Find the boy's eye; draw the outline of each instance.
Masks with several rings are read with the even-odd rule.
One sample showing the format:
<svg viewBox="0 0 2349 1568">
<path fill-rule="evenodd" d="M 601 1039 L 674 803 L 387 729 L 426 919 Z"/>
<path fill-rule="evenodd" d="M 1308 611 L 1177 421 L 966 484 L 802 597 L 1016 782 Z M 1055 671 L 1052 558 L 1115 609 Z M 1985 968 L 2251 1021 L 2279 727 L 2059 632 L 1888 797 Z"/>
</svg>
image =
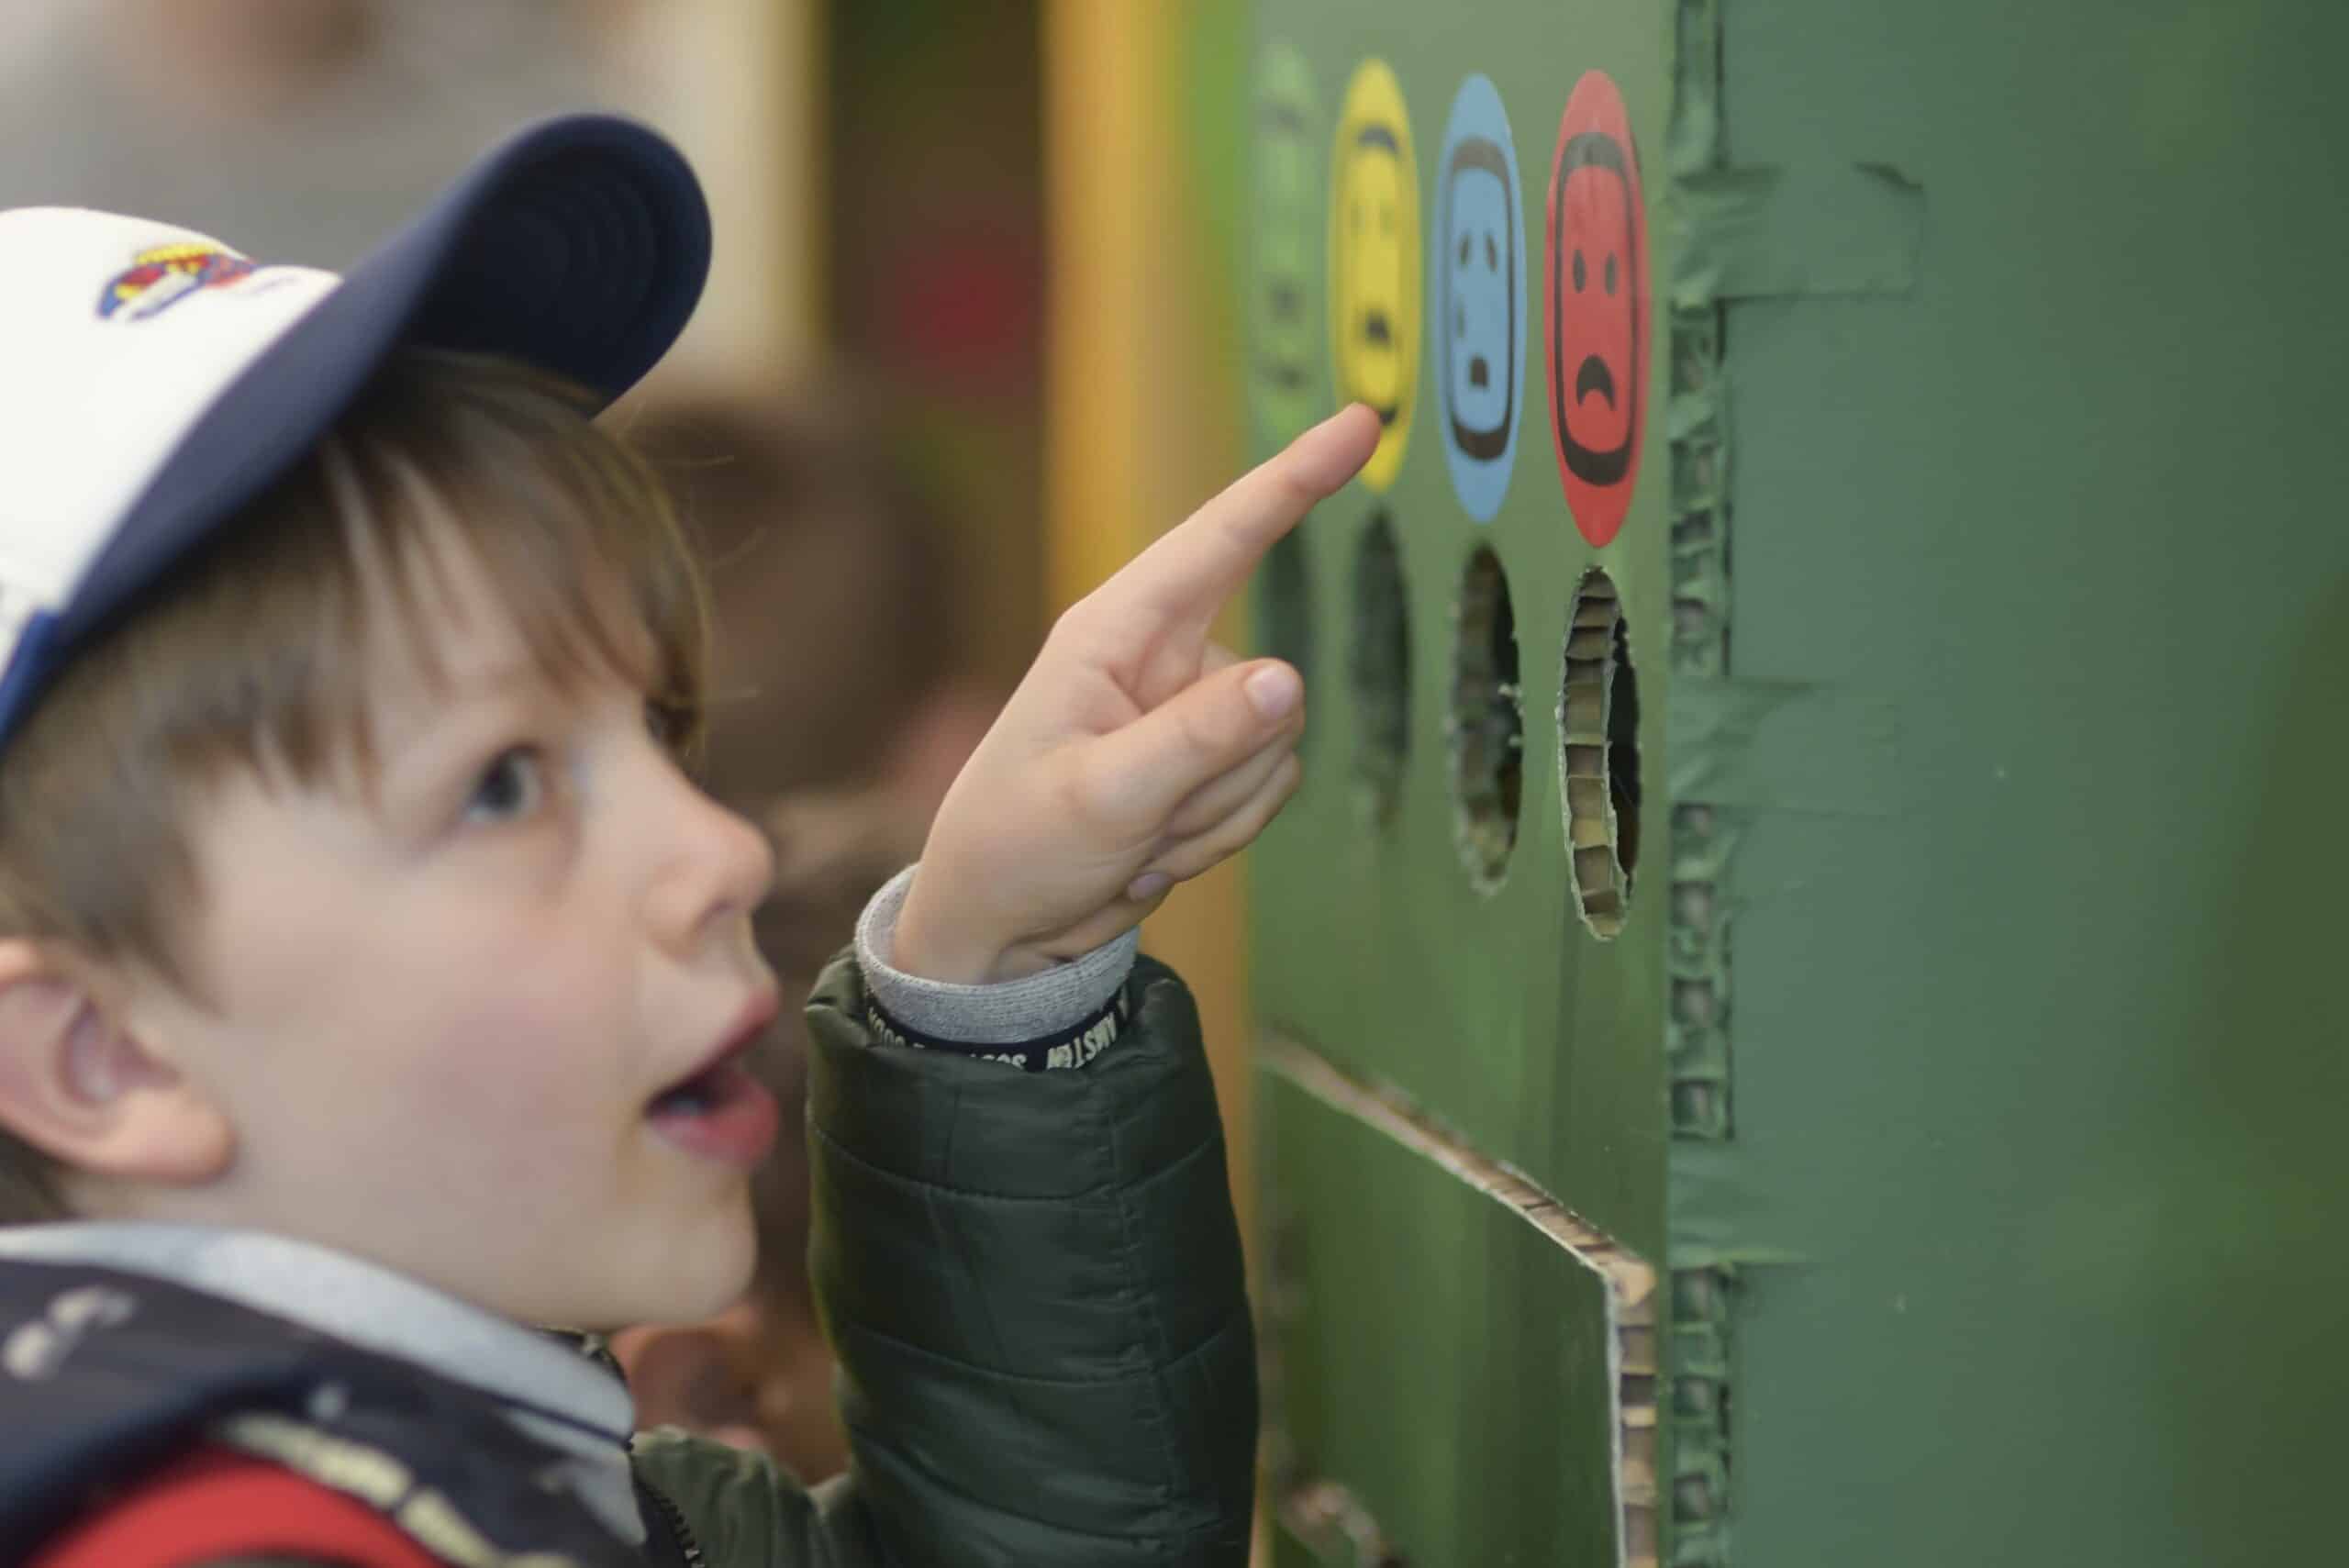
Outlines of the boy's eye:
<svg viewBox="0 0 2349 1568">
<path fill-rule="evenodd" d="M 504 751 L 484 770 L 468 801 L 465 815 L 468 820 L 507 821 L 528 817 L 538 807 L 545 793 L 544 761 L 535 747 L 516 747 Z"/>
<path fill-rule="evenodd" d="M 658 697 L 647 697 L 644 709 L 647 729 L 659 744 L 674 751 L 682 748 L 694 730 L 696 716 L 692 708 L 683 704 Z"/>
</svg>

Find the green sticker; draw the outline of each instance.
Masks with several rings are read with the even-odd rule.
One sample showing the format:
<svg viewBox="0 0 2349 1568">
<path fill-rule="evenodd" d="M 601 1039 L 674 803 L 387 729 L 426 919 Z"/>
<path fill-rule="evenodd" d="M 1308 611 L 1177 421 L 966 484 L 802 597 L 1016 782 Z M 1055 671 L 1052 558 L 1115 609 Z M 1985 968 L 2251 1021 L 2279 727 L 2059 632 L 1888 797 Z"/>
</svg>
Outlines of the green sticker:
<svg viewBox="0 0 2349 1568">
<path fill-rule="evenodd" d="M 1309 70 L 1294 47 L 1277 41 L 1268 45 L 1260 60 L 1254 106 L 1253 239 L 1250 296 L 1253 351 L 1249 374 L 1252 410 L 1261 434 L 1275 446 L 1289 441 L 1311 423 L 1319 408 L 1319 115 Z"/>
</svg>

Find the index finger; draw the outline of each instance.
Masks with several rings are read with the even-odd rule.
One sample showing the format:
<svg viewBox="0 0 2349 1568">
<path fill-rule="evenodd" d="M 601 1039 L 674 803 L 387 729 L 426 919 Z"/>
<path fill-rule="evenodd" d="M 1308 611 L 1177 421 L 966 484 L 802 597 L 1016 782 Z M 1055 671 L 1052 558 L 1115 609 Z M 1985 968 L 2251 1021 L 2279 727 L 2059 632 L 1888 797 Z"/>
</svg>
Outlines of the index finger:
<svg viewBox="0 0 2349 1568">
<path fill-rule="evenodd" d="M 1380 421 L 1368 406 L 1355 403 L 1302 434 L 1281 451 L 1247 473 L 1156 540 L 1097 589 L 1095 597 L 1122 617 L 1153 613 L 1161 621 L 1211 620 L 1245 582 L 1263 554 L 1314 506 L 1344 484 L 1367 461 L 1380 436 Z"/>
</svg>

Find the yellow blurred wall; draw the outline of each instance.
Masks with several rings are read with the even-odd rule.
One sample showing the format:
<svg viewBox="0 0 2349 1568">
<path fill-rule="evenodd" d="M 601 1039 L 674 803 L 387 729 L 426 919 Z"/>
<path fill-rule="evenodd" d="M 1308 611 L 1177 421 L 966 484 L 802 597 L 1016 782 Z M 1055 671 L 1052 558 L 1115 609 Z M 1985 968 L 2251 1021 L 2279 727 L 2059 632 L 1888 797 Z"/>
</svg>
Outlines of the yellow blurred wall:
<svg viewBox="0 0 2349 1568">
<path fill-rule="evenodd" d="M 1049 609 L 1056 614 L 1113 573 L 1152 538 L 1236 476 L 1244 455 L 1229 414 L 1236 401 L 1217 341 L 1223 329 L 1186 194 L 1196 192 L 1176 66 L 1186 46 L 1186 7 L 1131 0 L 1047 0 L 1043 25 L 1047 208 L 1046 565 Z M 1228 864 L 1180 890 L 1144 928 L 1145 947 L 1182 973 L 1198 999 L 1220 1094 L 1244 1234 L 1251 1234 L 1242 866 Z M 1226 645 L 1241 647 L 1245 615 L 1235 604 L 1224 628 Z"/>
</svg>

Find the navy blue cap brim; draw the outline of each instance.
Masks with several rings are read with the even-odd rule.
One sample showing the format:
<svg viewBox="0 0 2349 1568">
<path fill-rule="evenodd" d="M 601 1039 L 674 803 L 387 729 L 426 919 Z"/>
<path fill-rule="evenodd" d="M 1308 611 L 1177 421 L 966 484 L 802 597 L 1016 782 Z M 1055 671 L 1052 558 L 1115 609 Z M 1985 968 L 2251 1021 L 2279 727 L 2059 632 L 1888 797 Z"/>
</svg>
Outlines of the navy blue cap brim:
<svg viewBox="0 0 2349 1568">
<path fill-rule="evenodd" d="M 607 404 L 635 384 L 669 349 L 691 315 L 708 271 L 711 226 L 699 183 L 677 150 L 652 130 L 618 117 L 573 114 L 529 126 L 479 161 L 429 206 L 345 274 L 344 282 L 260 355 L 202 415 L 134 504 L 49 634 L 51 657 L 61 657 L 193 547 L 289 472 L 350 407 L 395 348 L 411 344 L 504 355 L 570 379 Z"/>
</svg>

